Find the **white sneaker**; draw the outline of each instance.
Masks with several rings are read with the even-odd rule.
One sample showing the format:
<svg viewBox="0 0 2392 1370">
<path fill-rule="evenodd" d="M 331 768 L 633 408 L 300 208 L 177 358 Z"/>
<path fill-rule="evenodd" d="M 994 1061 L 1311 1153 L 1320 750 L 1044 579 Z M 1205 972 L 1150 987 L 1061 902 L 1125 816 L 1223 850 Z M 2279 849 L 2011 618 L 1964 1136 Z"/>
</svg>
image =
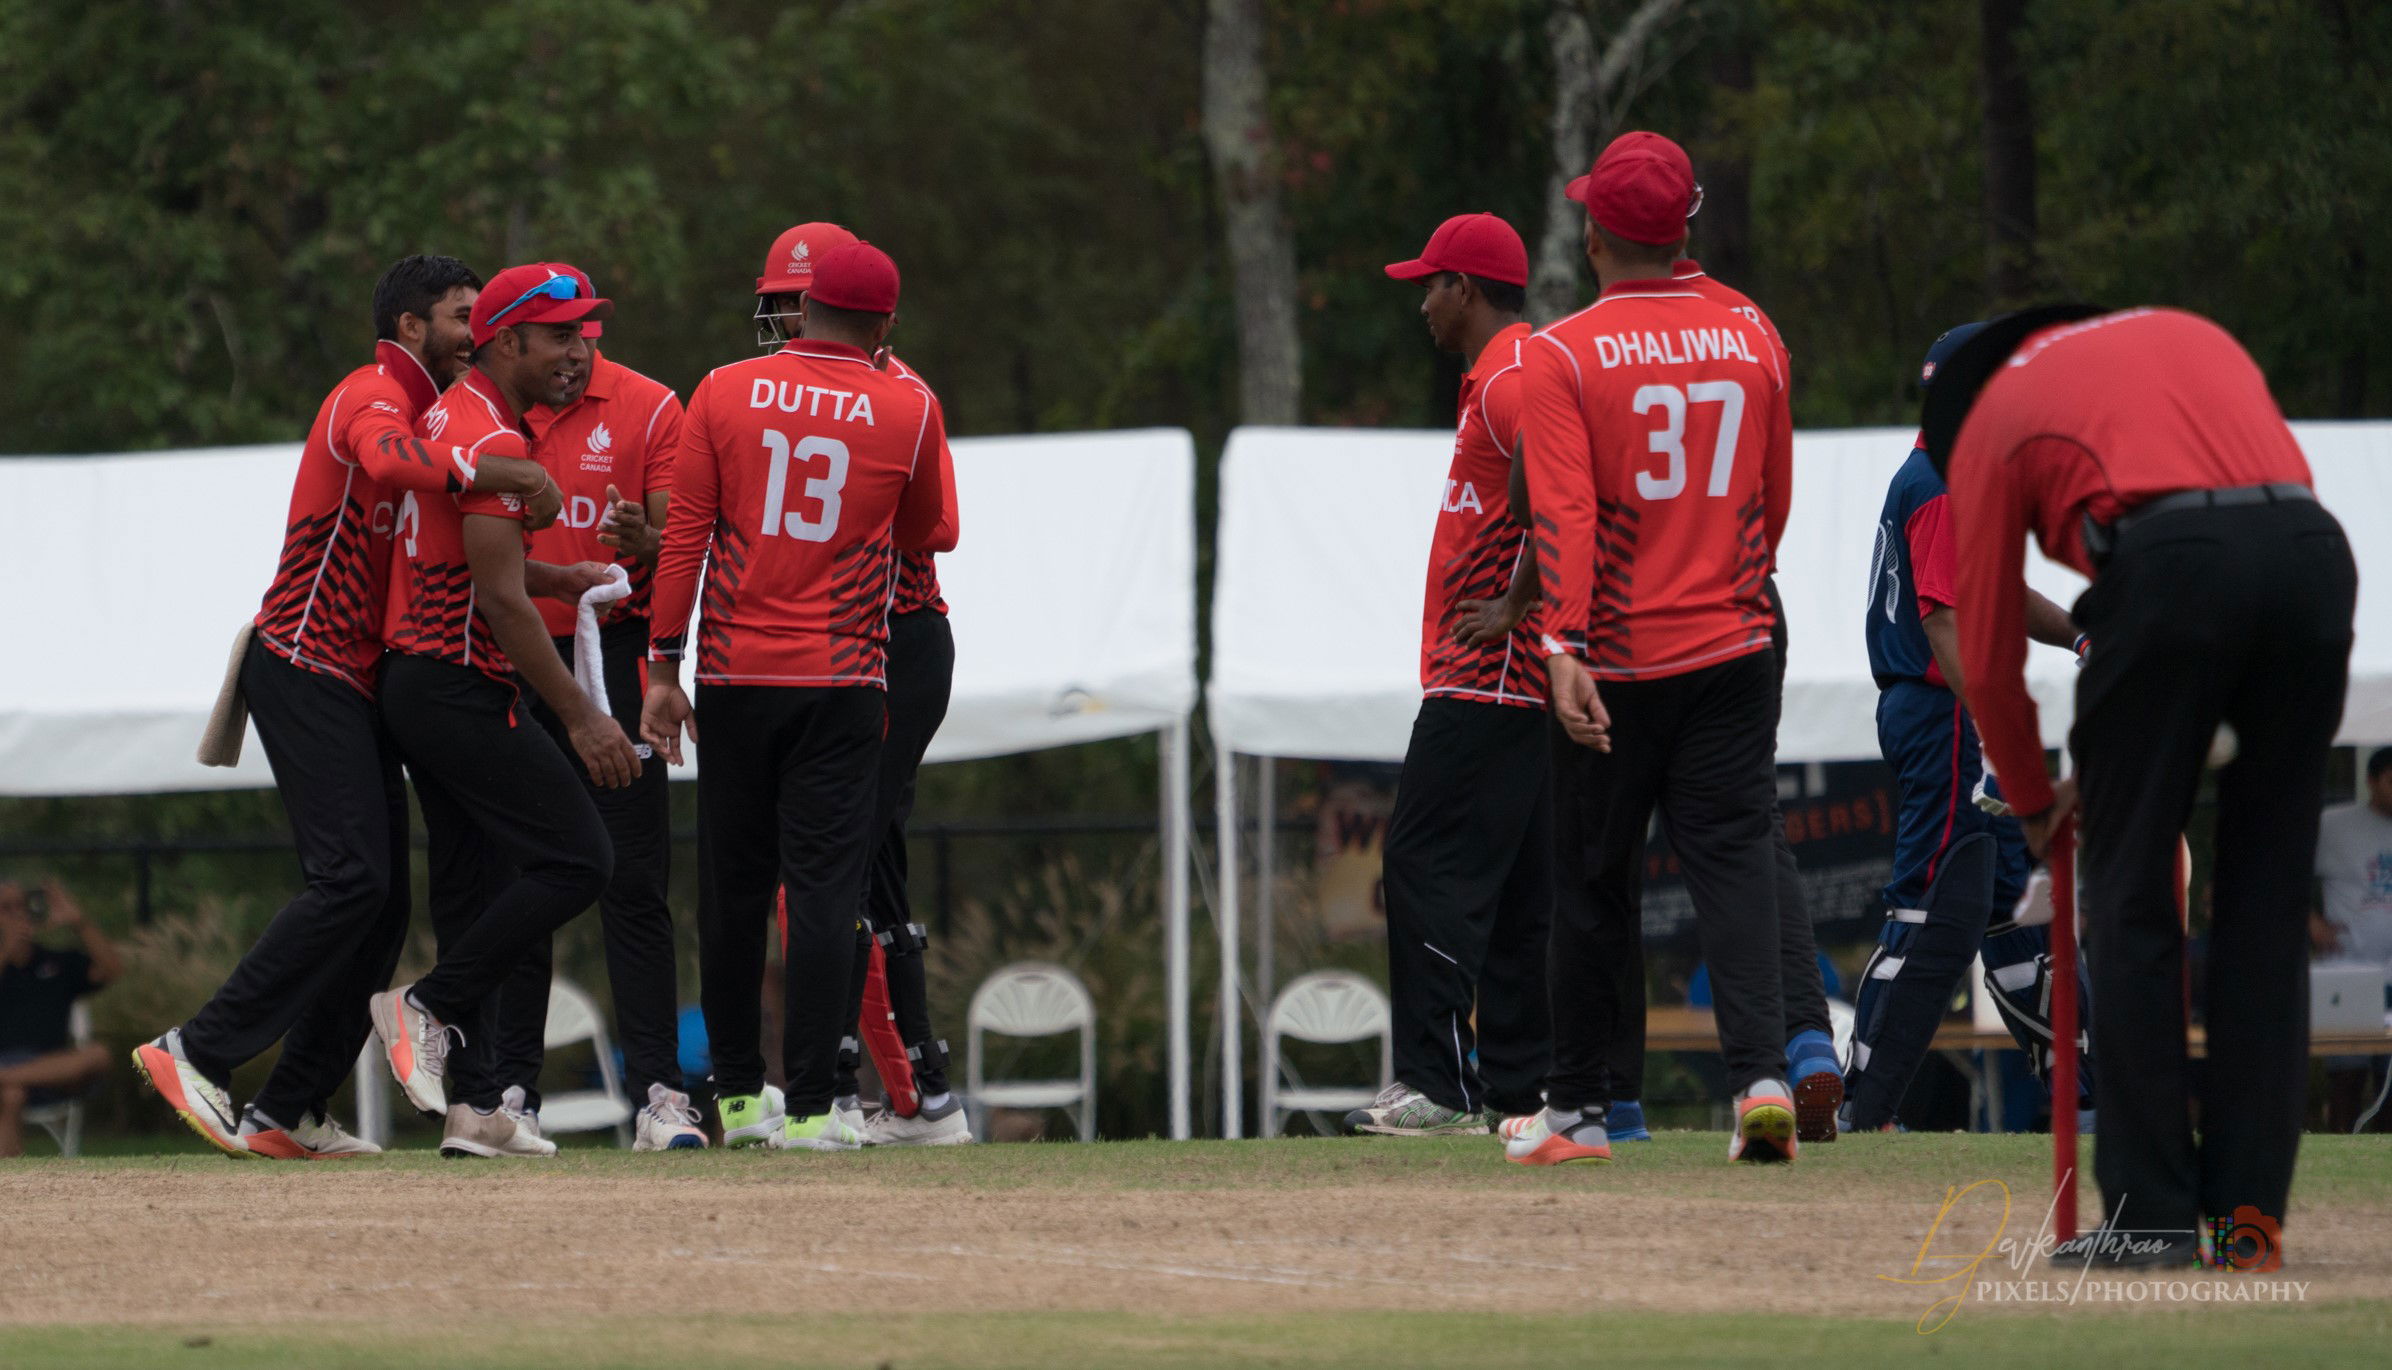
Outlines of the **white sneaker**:
<svg viewBox="0 0 2392 1370">
<path fill-rule="evenodd" d="M 650 1084 L 647 1105 L 640 1110 L 636 1122 L 635 1151 L 655 1151 L 705 1148 L 707 1140 L 699 1125 L 699 1115 L 687 1094 L 669 1089 L 661 1081 Z"/>
<path fill-rule="evenodd" d="M 502 1094 L 501 1109 L 515 1117 L 520 1127 L 526 1130 L 535 1138 L 544 1138 L 537 1111 L 525 1108 L 528 1097 L 527 1093 L 522 1086 L 509 1086 Z"/>
<path fill-rule="evenodd" d="M 868 1120 L 858 1098 L 850 1096 L 843 1099 L 834 1099 L 831 1108 L 831 1116 L 840 1123 L 861 1135 L 867 1134 Z"/>
<path fill-rule="evenodd" d="M 240 1121 L 227 1092 L 209 1079 L 184 1056 L 179 1026 L 132 1051 L 132 1061 L 144 1079 L 196 1133 L 231 1156 L 246 1156 L 250 1153 L 240 1134 Z"/>
<path fill-rule="evenodd" d="M 461 1102 L 448 1108 L 440 1153 L 446 1157 L 525 1158 L 553 1157 L 557 1147 L 523 1126 L 521 1116 L 502 1108 L 485 1114 Z"/>
<path fill-rule="evenodd" d="M 963 1101 L 949 1093 L 945 1108 L 925 1109 L 910 1118 L 901 1118 L 889 1108 L 875 1109 L 861 1129 L 865 1146 L 969 1146 L 972 1139 L 972 1120 L 964 1116 Z"/>
<path fill-rule="evenodd" d="M 352 1134 L 328 1115 L 306 1115 L 297 1126 L 282 1128 L 252 1107 L 244 1114 L 241 1137 L 251 1154 L 273 1159 L 309 1160 L 350 1158 L 382 1154 L 382 1147 Z"/>
<path fill-rule="evenodd" d="M 444 1082 L 446 1057 L 452 1035 L 461 1046 L 463 1033 L 438 1021 L 408 999 L 411 983 L 372 996 L 368 1003 L 374 1034 L 382 1045 L 394 1077 L 410 1103 L 429 1117 L 442 1117 L 448 1113 Z"/>
</svg>

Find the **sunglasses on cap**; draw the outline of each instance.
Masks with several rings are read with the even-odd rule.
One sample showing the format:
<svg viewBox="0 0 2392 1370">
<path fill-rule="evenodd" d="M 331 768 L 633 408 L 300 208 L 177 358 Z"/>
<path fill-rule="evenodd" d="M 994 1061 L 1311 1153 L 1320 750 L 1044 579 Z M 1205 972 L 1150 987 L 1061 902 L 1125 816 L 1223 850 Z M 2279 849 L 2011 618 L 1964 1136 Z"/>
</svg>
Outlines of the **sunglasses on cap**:
<svg viewBox="0 0 2392 1370">
<path fill-rule="evenodd" d="M 579 298 L 579 284 L 572 276 L 559 274 L 551 276 L 490 316 L 487 323 L 494 326 L 510 313 L 533 299 L 543 297 L 561 301 Z"/>
<path fill-rule="evenodd" d="M 1704 202 L 1704 193 L 1702 185 L 1698 182 L 1694 185 L 1685 217 L 1691 219 L 1698 214 Z"/>
</svg>

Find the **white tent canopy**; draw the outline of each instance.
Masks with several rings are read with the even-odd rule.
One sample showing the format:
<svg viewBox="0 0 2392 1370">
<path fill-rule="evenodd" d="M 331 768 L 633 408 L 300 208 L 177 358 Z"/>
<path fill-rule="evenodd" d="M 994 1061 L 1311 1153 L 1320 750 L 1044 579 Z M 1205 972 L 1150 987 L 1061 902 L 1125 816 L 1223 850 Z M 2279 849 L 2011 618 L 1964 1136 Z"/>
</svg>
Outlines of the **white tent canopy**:
<svg viewBox="0 0 2392 1370">
<path fill-rule="evenodd" d="M 1419 633 L 1430 538 L 1452 452 L 1450 431 L 1241 428 L 1231 436 L 1222 468 L 1208 709 L 1218 757 L 1224 973 L 1237 967 L 1237 790 L 1232 755 L 1401 761 L 1417 709 Z M 1878 518 L 1888 482 L 1912 445 L 1911 429 L 1860 429 L 1796 434 L 1793 505 L 1779 555 L 1778 583 L 1788 614 L 1790 645 L 1779 758 L 1783 763 L 1876 758 L 1875 688 L 1861 632 Z M 2349 530 L 2360 573 L 2358 628 L 2341 740 L 2372 742 L 2392 735 L 2392 543 L 2392 423 L 2293 424 L 2313 468 L 2320 497 Z M 2074 666 L 2066 652 L 2039 648 L 2030 654 L 2029 673 L 2047 744 L 2058 746 L 2073 716 Z M 2082 579 L 2030 552 L 2028 581 L 2065 607 L 2082 588 Z M 1226 979 L 1221 993 L 1225 1060 L 1238 1060 L 1238 988 Z M 1230 1136 L 1237 1133 L 1235 1093 L 1227 1099 Z"/>
<path fill-rule="evenodd" d="M 0 632 L 18 644 L 19 666 L 0 681 L 0 795 L 69 795 L 266 787 L 272 776 L 254 736 L 236 770 L 203 768 L 193 758 L 237 626 L 253 615 L 277 562 L 298 443 L 139 455 L 0 459 L 0 504 L 26 512 L 0 561 L 15 592 L 0 605 Z M 1184 429 L 960 440 L 953 444 L 964 538 L 939 566 L 958 645 L 952 705 L 928 759 L 944 762 L 1155 732 L 1164 735 L 1163 833 L 1172 1035 L 1171 1086 L 1174 1135 L 1188 1136 L 1186 971 L 1187 719 L 1195 700 L 1193 442 Z"/>
</svg>

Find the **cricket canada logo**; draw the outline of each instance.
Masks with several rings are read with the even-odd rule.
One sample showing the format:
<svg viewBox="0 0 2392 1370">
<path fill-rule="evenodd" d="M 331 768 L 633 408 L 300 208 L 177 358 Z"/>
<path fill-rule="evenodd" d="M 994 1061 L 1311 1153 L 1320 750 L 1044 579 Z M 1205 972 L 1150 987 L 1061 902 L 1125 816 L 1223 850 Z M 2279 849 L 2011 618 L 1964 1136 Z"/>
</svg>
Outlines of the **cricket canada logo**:
<svg viewBox="0 0 2392 1370">
<path fill-rule="evenodd" d="M 788 274 L 811 273 L 811 259 L 809 246 L 802 238 L 792 246 L 789 263 L 787 270 Z"/>
<path fill-rule="evenodd" d="M 600 422 L 588 436 L 586 449 L 580 460 L 581 469 L 589 471 L 611 471 L 612 434 L 604 424 Z"/>
</svg>

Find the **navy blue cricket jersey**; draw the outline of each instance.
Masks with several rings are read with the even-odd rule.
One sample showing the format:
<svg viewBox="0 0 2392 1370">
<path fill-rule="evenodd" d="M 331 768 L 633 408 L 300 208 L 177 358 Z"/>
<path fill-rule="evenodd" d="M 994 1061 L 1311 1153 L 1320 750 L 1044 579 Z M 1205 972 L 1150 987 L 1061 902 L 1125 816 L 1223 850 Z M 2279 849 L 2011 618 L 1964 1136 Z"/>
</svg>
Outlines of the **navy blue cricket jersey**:
<svg viewBox="0 0 2392 1370">
<path fill-rule="evenodd" d="M 1946 487 L 1923 449 L 1914 448 L 1890 484 L 1877 529 L 1865 630 L 1871 670 L 1881 688 L 1901 679 L 1945 686 L 1920 620 L 1931 607 L 1953 605 L 1957 568 Z"/>
</svg>

